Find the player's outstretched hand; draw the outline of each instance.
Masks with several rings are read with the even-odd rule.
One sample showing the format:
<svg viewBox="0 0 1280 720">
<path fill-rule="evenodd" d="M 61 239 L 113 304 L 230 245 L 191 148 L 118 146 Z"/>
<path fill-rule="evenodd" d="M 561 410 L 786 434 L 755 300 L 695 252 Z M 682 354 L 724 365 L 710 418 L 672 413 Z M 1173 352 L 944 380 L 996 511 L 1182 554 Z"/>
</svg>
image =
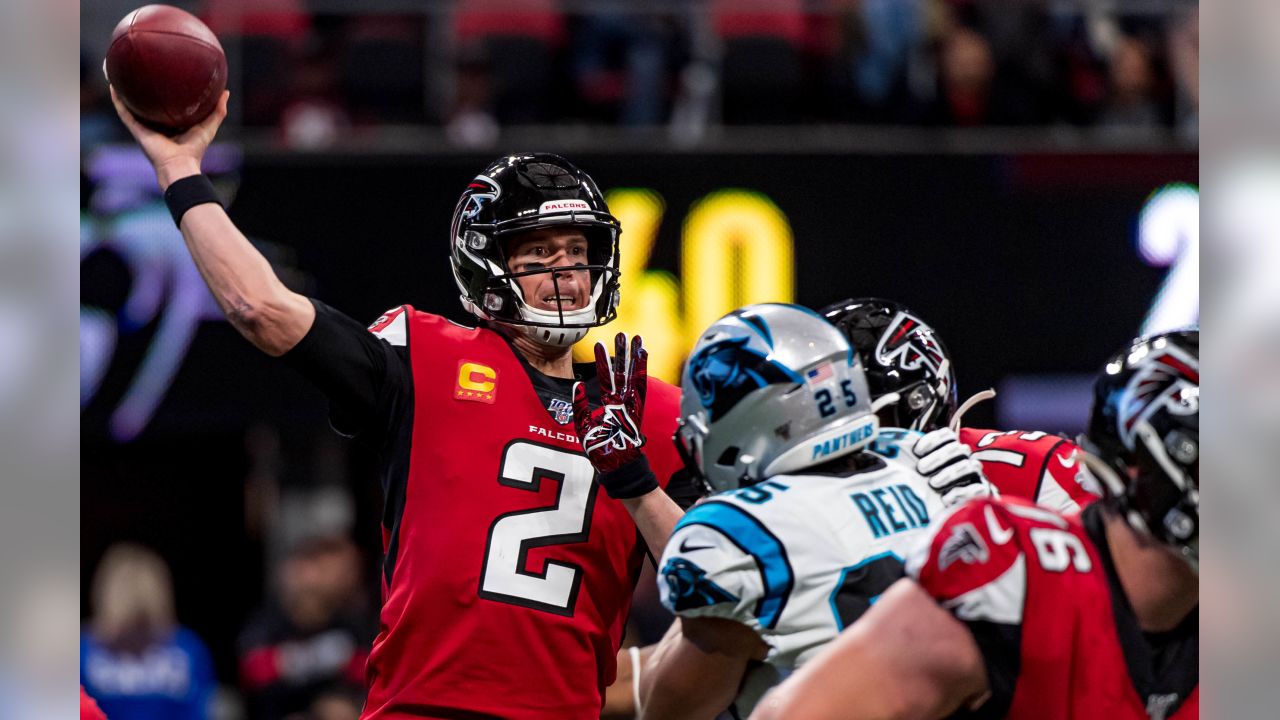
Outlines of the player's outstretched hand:
<svg viewBox="0 0 1280 720">
<path fill-rule="evenodd" d="M 601 407 L 590 409 L 584 383 L 576 383 L 573 390 L 573 405 L 575 425 L 585 451 L 599 474 L 599 481 L 611 497 L 623 499 L 641 496 L 658 486 L 642 450 L 645 440 L 641 428 L 647 384 L 647 352 L 643 349 L 641 337 L 635 336 L 629 344 L 625 334 L 617 333 L 615 340 L 615 353 L 611 359 L 603 343 L 596 343 L 595 350 L 597 373 L 601 387 Z"/>
<path fill-rule="evenodd" d="M 143 124 L 124 106 L 115 89 L 111 86 L 110 90 L 113 103 L 122 121 L 138 143 L 155 169 L 160 186 L 164 190 L 174 180 L 199 173 L 202 159 L 227 114 L 229 91 L 224 92 L 213 112 L 199 123 L 175 136 L 168 136 Z"/>
<path fill-rule="evenodd" d="M 940 495 L 945 505 L 950 507 L 975 498 L 994 497 L 999 495 L 984 476 L 981 463 L 972 457 L 969 448 L 960 442 L 954 430 L 944 427 L 925 434 L 913 445 L 912 452 L 917 459 L 916 469 L 918 473 L 926 478 L 931 488 Z"/>
</svg>

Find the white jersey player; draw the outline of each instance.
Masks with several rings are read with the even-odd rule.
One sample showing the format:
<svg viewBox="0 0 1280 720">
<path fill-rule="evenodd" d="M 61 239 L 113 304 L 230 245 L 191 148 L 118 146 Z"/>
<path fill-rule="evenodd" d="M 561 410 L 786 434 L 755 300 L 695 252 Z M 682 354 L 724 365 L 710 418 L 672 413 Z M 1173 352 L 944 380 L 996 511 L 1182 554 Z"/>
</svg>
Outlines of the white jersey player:
<svg viewBox="0 0 1280 720">
<path fill-rule="evenodd" d="M 842 334 L 812 311 L 790 305 L 754 305 L 725 316 L 702 335 L 685 369 L 678 445 L 692 471 L 717 493 L 690 510 L 678 524 L 658 566 L 662 602 L 681 619 L 679 634 L 663 642 L 642 677 L 642 714 L 656 719 L 711 718 L 730 706 L 743 717 L 765 689 L 808 659 L 871 606 L 888 586 L 903 576 L 903 557 L 944 505 L 937 488 L 984 483 L 979 465 L 947 429 L 914 446 L 932 450 L 923 457 L 909 451 L 890 459 L 863 451 L 876 436 L 877 425 L 858 357 Z M 753 660 L 767 665 L 742 686 Z"/>
</svg>

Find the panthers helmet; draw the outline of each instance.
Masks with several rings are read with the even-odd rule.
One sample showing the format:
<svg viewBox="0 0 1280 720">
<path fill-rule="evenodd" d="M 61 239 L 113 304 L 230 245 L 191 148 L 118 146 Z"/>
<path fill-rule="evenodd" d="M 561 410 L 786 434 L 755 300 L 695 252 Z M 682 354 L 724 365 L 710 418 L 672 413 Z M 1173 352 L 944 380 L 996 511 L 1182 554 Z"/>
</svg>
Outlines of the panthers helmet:
<svg viewBox="0 0 1280 720">
<path fill-rule="evenodd" d="M 874 439 L 878 426 L 858 356 L 841 333 L 813 311 L 791 304 L 756 304 L 731 312 L 703 332 L 693 349 L 683 371 L 681 411 L 675 442 L 690 471 L 713 493 L 754 484 L 775 475 L 794 472 L 860 450 Z"/>
<path fill-rule="evenodd" d="M 945 425 L 957 408 L 957 390 L 949 354 L 934 330 L 911 311 L 899 303 L 877 298 L 860 298 L 834 303 L 818 311 L 844 334 L 860 357 L 873 400 L 896 392 L 898 399 L 877 410 L 882 426 L 928 431 Z"/>
<path fill-rule="evenodd" d="M 454 210 L 451 229 L 451 265 L 464 308 L 481 319 L 516 327 L 537 343 L 568 347 L 582 338 L 590 328 L 615 319 L 619 293 L 618 221 L 610 213 L 599 189 L 587 174 L 557 154 L 507 154 L 492 163 L 471 181 Z M 590 294 L 587 306 L 576 310 L 543 310 L 532 307 L 525 299 L 516 278 L 534 274 L 555 273 L 569 268 L 541 268 L 515 273 L 507 266 L 503 240 L 519 232 L 551 227 L 580 228 L 588 240 L 588 264 L 574 266 L 570 269 L 590 271 Z"/>
<path fill-rule="evenodd" d="M 1081 443 L 1085 450 L 1104 465 L 1091 467 L 1107 487 L 1108 501 L 1137 529 L 1175 548 L 1194 567 L 1198 567 L 1199 410 L 1199 329 L 1168 332 L 1137 340 L 1107 361 L 1095 384 L 1095 395 L 1088 431 Z"/>
</svg>

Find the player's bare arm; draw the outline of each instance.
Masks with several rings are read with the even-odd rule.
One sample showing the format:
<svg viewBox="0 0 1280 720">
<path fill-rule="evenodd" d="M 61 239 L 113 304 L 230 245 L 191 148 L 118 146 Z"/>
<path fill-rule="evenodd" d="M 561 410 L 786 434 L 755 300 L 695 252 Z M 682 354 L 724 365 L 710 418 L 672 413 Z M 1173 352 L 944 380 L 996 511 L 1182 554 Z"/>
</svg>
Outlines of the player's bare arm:
<svg viewBox="0 0 1280 720">
<path fill-rule="evenodd" d="M 681 618 L 680 632 L 670 643 L 664 638 L 660 651 L 646 668 L 642 683 L 641 718 L 668 720 L 710 720 L 732 704 L 750 660 L 764 660 L 768 647 L 755 631 L 738 622 L 722 618 Z"/>
<path fill-rule="evenodd" d="M 616 719 L 631 719 L 639 714 L 638 700 L 639 696 L 638 685 L 645 667 L 657 646 L 650 645 L 643 647 L 623 647 L 617 654 L 617 670 L 614 682 L 606 688 L 604 705 L 600 714 L 603 720 Z"/>
<path fill-rule="evenodd" d="M 235 226 L 221 206 L 214 202 L 193 206 L 182 216 L 180 227 L 190 253 L 215 299 L 233 327 L 258 348 L 273 356 L 282 355 L 299 342 L 311 327 L 315 317 L 314 307 L 307 298 L 288 289 L 277 277 L 267 261 Z M 161 189 L 166 190 L 175 181 L 199 174 L 204 154 L 226 116 L 229 93 L 225 92 L 211 116 L 176 136 L 169 137 L 140 123 L 123 104 L 113 88 L 112 97 L 118 114 L 153 166 Z"/>
<path fill-rule="evenodd" d="M 750 720 L 779 720 L 786 717 L 810 720 L 835 720 L 944 717 L 961 708 L 977 706 L 988 693 L 986 673 L 979 648 L 967 628 L 947 612 L 918 583 L 906 578 L 894 584 L 871 609 L 826 649 L 764 698 Z"/>
</svg>

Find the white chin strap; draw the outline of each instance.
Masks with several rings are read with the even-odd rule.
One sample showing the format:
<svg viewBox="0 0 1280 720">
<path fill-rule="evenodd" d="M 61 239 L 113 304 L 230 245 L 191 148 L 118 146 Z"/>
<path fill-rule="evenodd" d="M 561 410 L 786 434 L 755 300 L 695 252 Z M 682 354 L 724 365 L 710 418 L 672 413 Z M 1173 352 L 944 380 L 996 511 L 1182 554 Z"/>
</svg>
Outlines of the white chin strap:
<svg viewBox="0 0 1280 720">
<path fill-rule="evenodd" d="M 539 344 L 554 347 L 568 347 L 582 339 L 590 329 L 589 327 L 541 327 L 505 321 L 494 317 L 462 295 L 461 302 L 466 310 L 481 319 L 503 326 L 514 333 L 518 333 Z M 522 318 L 536 322 L 557 323 L 560 317 L 558 313 L 542 313 L 525 307 L 521 309 Z M 594 322 L 595 316 L 593 308 L 588 308 L 569 312 L 564 315 L 566 321 L 585 323 Z"/>
<path fill-rule="evenodd" d="M 996 392 L 990 388 L 974 394 L 962 403 L 957 409 L 953 415 L 949 423 L 949 427 L 954 431 L 958 431 L 964 414 L 978 404 L 996 397 Z"/>
<path fill-rule="evenodd" d="M 557 327 L 543 327 L 518 324 L 502 323 L 518 331 L 535 343 L 555 347 L 566 347 L 574 345 L 586 335 L 590 328 L 582 327 L 567 328 Z"/>
<path fill-rule="evenodd" d="M 540 323 L 545 326 L 527 325 L 518 325 L 520 331 L 531 340 L 540 344 L 556 347 L 565 347 L 573 345 L 586 335 L 591 327 L 559 327 L 559 323 L 578 325 L 593 325 L 596 319 L 594 304 L 589 304 L 583 308 L 562 313 L 558 312 L 541 310 L 530 307 L 527 303 L 521 303 L 519 312 L 522 318 L 530 322 Z"/>
</svg>

